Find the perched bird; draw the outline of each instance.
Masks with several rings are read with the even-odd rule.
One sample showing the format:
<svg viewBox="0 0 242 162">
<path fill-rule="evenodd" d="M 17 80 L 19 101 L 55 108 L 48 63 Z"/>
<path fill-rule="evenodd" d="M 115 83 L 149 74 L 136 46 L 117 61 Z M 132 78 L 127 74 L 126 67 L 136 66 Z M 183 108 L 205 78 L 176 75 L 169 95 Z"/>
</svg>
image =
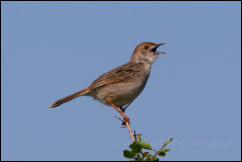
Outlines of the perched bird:
<svg viewBox="0 0 242 162">
<path fill-rule="evenodd" d="M 120 113 L 124 119 L 124 121 L 129 123 L 129 119 L 125 113 L 125 110 L 132 102 L 143 90 L 149 77 L 150 71 L 152 65 L 158 57 L 159 54 L 165 54 L 165 52 L 160 51 L 159 53 L 156 49 L 165 43 L 160 43 L 158 44 L 150 42 L 143 42 L 138 45 L 135 49 L 129 61 L 126 63 L 102 75 L 94 81 L 86 88 L 82 90 L 63 98 L 58 100 L 49 106 L 49 108 L 53 108 L 58 106 L 75 98 L 82 96 L 90 96 L 98 100 L 103 104 L 111 106 Z"/>
</svg>

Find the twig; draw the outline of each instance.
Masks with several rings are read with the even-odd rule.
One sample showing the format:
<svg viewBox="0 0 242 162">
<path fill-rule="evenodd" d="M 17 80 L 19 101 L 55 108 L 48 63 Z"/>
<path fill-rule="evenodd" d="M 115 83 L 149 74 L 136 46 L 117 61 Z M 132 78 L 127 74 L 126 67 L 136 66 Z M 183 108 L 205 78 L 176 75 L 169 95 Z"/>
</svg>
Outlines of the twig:
<svg viewBox="0 0 242 162">
<path fill-rule="evenodd" d="M 135 142 L 135 139 L 129 124 L 130 123 L 126 122 L 125 123 L 128 129 L 132 142 Z"/>
<path fill-rule="evenodd" d="M 128 129 L 132 142 L 135 142 L 135 139 L 129 124 L 127 121 L 125 121 L 119 117 L 117 116 L 115 116 L 115 117 L 123 122 L 125 122 L 125 124 Z"/>
<path fill-rule="evenodd" d="M 156 152 L 154 156 L 155 156 L 168 145 L 173 139 L 174 138 L 170 138 L 169 140 L 165 142 L 161 148 L 162 149 L 159 149 L 158 151 L 154 151 Z"/>
</svg>

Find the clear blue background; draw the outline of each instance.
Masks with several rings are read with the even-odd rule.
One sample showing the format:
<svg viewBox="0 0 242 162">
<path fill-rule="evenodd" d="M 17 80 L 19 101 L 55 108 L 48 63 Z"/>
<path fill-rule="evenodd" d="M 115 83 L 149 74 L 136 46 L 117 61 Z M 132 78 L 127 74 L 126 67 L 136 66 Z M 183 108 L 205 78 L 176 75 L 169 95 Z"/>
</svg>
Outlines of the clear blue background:
<svg viewBox="0 0 242 162">
<path fill-rule="evenodd" d="M 163 142 L 174 136 L 174 140 L 170 146 L 171 150 L 163 160 L 240 160 L 241 156 L 241 99 L 241 44 L 241 2 L 235 2 L 1 2 L 2 42 L 2 72 L 2 103 L 2 144 L 2 160 L 126 160 L 122 154 L 122 150 L 127 148 L 131 141 L 127 129 L 121 129 L 121 122 L 114 118 L 115 110 L 87 97 L 82 97 L 65 104 L 55 109 L 46 108 L 54 101 L 86 87 L 97 77 L 111 69 L 126 62 L 131 55 L 136 45 L 143 41 L 162 42 L 167 44 L 159 49 L 168 53 L 162 55 L 153 66 L 150 78 L 144 91 L 126 111 L 131 120 L 131 127 L 143 135 L 143 140 L 152 144 L 155 148 L 159 148 Z"/>
</svg>

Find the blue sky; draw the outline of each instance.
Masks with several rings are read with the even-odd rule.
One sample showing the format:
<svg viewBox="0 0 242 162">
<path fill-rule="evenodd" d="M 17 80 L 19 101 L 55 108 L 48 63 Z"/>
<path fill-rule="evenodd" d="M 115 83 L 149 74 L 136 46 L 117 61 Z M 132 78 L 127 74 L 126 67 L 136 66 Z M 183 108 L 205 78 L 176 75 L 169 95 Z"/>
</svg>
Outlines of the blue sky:
<svg viewBox="0 0 242 162">
<path fill-rule="evenodd" d="M 120 128 L 121 124 L 114 116 L 118 114 L 110 107 L 101 104 L 88 97 L 81 97 L 65 104 L 55 109 L 48 109 L 48 105 L 60 98 L 84 88 L 100 75 L 115 67 L 124 63 L 129 59 L 136 45 L 144 41 L 163 42 L 167 44 L 161 50 L 167 52 L 167 55 L 162 55 L 153 66 L 149 80 L 143 92 L 126 111 L 131 120 L 131 127 L 143 135 L 143 140 L 151 143 L 154 148 L 159 148 L 162 143 L 173 136 L 174 140 L 170 146 L 171 150 L 163 160 L 241 160 L 241 154 L 241 54 L 241 2 L 235 2 L 1 2 L 2 42 L 1 80 L 2 84 L 1 146 L 2 160 L 124 160 L 121 150 L 129 148 L 130 140 L 127 130 Z"/>
</svg>

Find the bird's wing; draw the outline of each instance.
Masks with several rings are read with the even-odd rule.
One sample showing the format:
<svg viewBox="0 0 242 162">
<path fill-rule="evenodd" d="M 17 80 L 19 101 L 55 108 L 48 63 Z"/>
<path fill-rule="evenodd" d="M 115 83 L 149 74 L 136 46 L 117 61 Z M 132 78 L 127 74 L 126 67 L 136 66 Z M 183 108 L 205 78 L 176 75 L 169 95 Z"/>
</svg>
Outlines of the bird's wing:
<svg viewBox="0 0 242 162">
<path fill-rule="evenodd" d="M 102 75 L 97 79 L 91 83 L 91 85 L 87 88 L 91 90 L 107 85 L 108 84 L 113 84 L 118 83 L 124 81 L 132 81 L 136 76 L 140 74 L 141 68 L 142 70 L 141 66 L 143 66 L 143 63 L 142 63 L 129 62 L 125 64 L 114 69 L 113 69 L 106 73 Z"/>
</svg>

